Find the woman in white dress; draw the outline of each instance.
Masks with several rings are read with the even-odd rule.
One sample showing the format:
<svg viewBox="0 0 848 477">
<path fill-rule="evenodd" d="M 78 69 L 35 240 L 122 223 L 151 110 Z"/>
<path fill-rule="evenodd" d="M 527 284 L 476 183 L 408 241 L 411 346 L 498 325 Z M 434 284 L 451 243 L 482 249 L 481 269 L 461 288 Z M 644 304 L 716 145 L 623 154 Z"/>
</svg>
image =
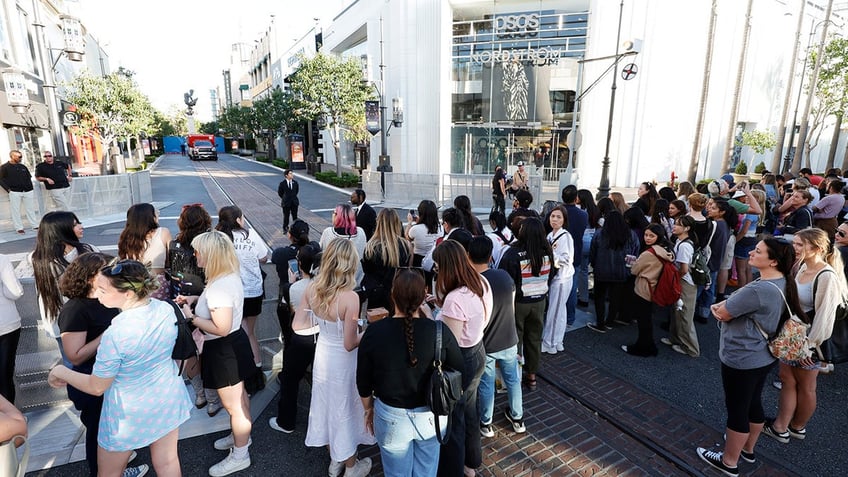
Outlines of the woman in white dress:
<svg viewBox="0 0 848 477">
<path fill-rule="evenodd" d="M 362 333 L 357 327 L 360 311 L 359 298 L 353 290 L 355 283 L 354 277 L 359 261 L 359 255 L 351 242 L 343 239 L 332 239 L 324 250 L 320 272 L 317 277 L 308 287 L 297 309 L 294 324 L 309 320 L 321 329 L 318 336 L 313 367 L 313 384 L 306 440 L 306 445 L 312 447 L 328 446 L 331 458 L 329 477 L 341 476 L 358 477 L 368 475 L 372 464 L 369 458 L 357 460 L 356 455 L 357 446 L 361 444 L 371 445 L 377 441 L 366 428 L 363 406 L 356 387 L 356 376 L 357 350 Z"/>
</svg>

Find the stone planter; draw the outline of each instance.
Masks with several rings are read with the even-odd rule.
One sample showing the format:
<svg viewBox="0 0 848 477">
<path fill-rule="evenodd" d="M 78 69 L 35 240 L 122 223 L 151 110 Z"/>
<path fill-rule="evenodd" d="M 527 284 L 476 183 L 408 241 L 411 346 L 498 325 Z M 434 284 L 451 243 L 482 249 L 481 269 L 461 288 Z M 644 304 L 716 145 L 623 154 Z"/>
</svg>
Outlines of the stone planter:
<svg viewBox="0 0 848 477">
<path fill-rule="evenodd" d="M 731 173 L 732 176 L 735 184 L 738 184 L 744 181 L 748 181 L 749 177 L 748 174 L 743 174 Z"/>
</svg>

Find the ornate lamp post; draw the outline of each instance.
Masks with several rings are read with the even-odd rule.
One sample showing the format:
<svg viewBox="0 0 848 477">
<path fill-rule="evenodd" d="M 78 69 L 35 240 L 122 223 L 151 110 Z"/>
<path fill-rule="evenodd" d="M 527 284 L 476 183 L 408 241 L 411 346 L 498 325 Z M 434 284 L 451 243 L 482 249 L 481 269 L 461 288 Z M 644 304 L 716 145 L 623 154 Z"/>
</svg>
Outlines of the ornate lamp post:
<svg viewBox="0 0 848 477">
<path fill-rule="evenodd" d="M 8 105 L 12 108 L 15 113 L 19 114 L 23 114 L 30 108 L 30 102 L 24 75 L 20 70 L 13 68 L 7 68 L 2 71 L 2 78 L 4 83 Z"/>
</svg>

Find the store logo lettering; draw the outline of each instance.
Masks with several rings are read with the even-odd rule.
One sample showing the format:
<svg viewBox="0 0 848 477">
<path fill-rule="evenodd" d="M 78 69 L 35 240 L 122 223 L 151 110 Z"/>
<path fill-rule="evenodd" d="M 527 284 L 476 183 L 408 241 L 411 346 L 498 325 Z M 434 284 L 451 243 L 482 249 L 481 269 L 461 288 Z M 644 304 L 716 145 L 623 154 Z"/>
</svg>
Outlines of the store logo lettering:
<svg viewBox="0 0 848 477">
<path fill-rule="evenodd" d="M 539 29 L 540 22 L 539 15 L 535 13 L 527 15 L 506 15 L 495 18 L 495 32 L 500 36 L 523 36 L 526 34 L 535 34 L 535 31 Z"/>
</svg>

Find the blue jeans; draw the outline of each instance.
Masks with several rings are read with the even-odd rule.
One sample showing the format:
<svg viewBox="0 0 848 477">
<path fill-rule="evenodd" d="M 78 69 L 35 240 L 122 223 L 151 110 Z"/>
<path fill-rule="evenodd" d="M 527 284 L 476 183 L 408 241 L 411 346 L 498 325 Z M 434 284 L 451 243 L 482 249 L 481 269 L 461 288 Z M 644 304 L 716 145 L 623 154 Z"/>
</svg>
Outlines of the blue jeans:
<svg viewBox="0 0 848 477">
<path fill-rule="evenodd" d="M 714 303 L 717 277 L 718 272 L 710 271 L 711 283 L 709 287 L 698 286 L 698 295 L 695 309 L 697 316 L 709 318 L 711 315 L 710 306 Z"/>
<path fill-rule="evenodd" d="M 380 450 L 384 476 L 389 477 L 416 477 L 435 476 L 438 468 L 440 445 L 436 437 L 433 413 L 425 406 L 412 409 L 404 409 L 388 406 L 378 399 L 375 400 L 374 431 Z M 441 416 L 440 425 L 443 432 L 447 424 L 447 416 Z"/>
<path fill-rule="evenodd" d="M 577 286 L 572 286 L 571 289 L 570 294 L 566 302 L 567 325 L 573 325 L 576 318 L 577 291 Z"/>
<path fill-rule="evenodd" d="M 523 415 L 522 392 L 520 371 L 517 358 L 517 344 L 507 349 L 486 355 L 486 361 L 484 371 L 478 389 L 478 402 L 479 420 L 481 424 L 491 424 L 493 417 L 495 390 L 495 362 L 499 366 L 508 395 L 511 416 L 515 419 L 522 419 Z"/>
<path fill-rule="evenodd" d="M 587 228 L 584 232 L 582 239 L 582 259 L 580 264 L 574 264 L 576 269 L 575 285 L 578 289 L 578 296 L 580 301 L 585 302 L 589 302 L 589 288 L 588 284 L 589 270 L 589 259 L 591 242 L 594 235 L 595 229 Z"/>
</svg>

